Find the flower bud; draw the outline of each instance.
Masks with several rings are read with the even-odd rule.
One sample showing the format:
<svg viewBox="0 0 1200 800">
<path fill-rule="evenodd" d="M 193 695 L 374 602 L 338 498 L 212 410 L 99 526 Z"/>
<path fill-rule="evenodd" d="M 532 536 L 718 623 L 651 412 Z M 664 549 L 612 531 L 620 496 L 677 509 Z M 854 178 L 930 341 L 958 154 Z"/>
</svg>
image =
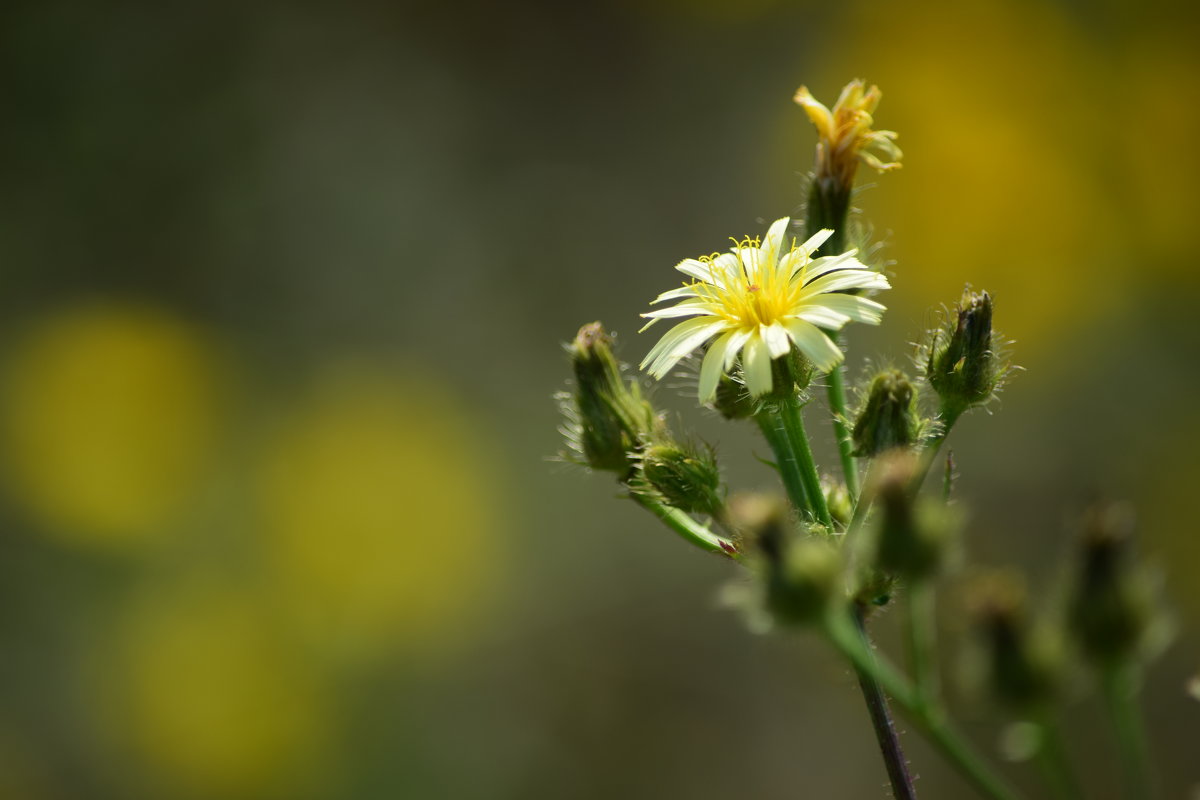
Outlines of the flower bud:
<svg viewBox="0 0 1200 800">
<path fill-rule="evenodd" d="M 797 392 L 802 392 L 810 385 L 815 371 L 812 362 L 793 344 L 789 353 L 772 360 L 772 390 L 769 396 L 789 398 L 796 396 Z"/>
<path fill-rule="evenodd" d="M 1060 682 L 1063 663 L 1061 641 L 1046 630 L 1035 630 L 1030 626 L 1027 616 L 1024 587 L 1018 578 L 1008 572 L 996 572 L 977 579 L 968 598 L 972 620 L 986 650 L 986 672 L 991 691 L 998 700 L 1019 710 L 1025 710 L 1051 700 Z"/>
<path fill-rule="evenodd" d="M 853 502 L 848 491 L 843 483 L 826 479 L 822 479 L 822 489 L 832 521 L 843 530 L 849 525 L 853 514 Z"/>
<path fill-rule="evenodd" d="M 937 505 L 919 505 L 910 488 L 919 466 L 917 457 L 909 453 L 894 451 L 881 459 L 871 489 L 880 512 L 877 531 L 875 564 L 880 570 L 911 580 L 918 580 L 933 576 L 945 560 L 956 527 L 949 510 Z"/>
<path fill-rule="evenodd" d="M 895 448 L 910 448 L 918 441 L 921 431 L 921 420 L 917 410 L 917 391 L 906 375 L 898 370 L 893 369 L 880 372 L 871 381 L 864 404 L 853 427 L 852 436 L 855 447 L 854 455 L 861 457 L 873 457 Z"/>
<path fill-rule="evenodd" d="M 811 536 L 802 539 L 789 541 L 778 564 L 772 565 L 767 578 L 767 604 L 775 619 L 783 623 L 804 624 L 816 621 L 841 591 L 842 557 L 831 541 L 821 536 Z"/>
<path fill-rule="evenodd" d="M 574 391 L 570 406 L 566 409 L 568 416 L 567 434 L 569 446 L 580 456 L 583 462 L 595 469 L 614 471 L 625 477 L 634 467 L 632 456 L 643 443 L 662 433 L 666 426 L 650 404 L 642 397 L 635 381 L 625 381 L 622 367 L 613 354 L 611 337 L 605 333 L 600 322 L 583 326 L 569 348 L 575 380 Z"/>
<path fill-rule="evenodd" d="M 859 566 L 855 589 L 852 594 L 856 605 L 865 612 L 870 612 L 888 605 L 891 601 L 896 590 L 897 581 L 895 575 L 881 570 L 869 564 Z"/>
<path fill-rule="evenodd" d="M 1161 628 L 1156 606 L 1155 587 L 1149 576 L 1136 562 L 1133 550 L 1134 520 L 1131 509 L 1120 504 L 1092 508 L 1085 516 L 1080 543 L 1078 571 L 1070 606 L 1070 628 L 1085 654 L 1097 662 L 1110 663 L 1137 656 Z"/>
<path fill-rule="evenodd" d="M 727 420 L 751 418 L 759 408 L 759 403 L 752 396 L 742 380 L 723 374 L 719 380 L 713 405 Z"/>
<path fill-rule="evenodd" d="M 659 493 L 669 505 L 687 512 L 697 512 L 712 515 L 718 514 L 724 505 L 718 466 L 711 452 L 701 452 L 672 443 L 650 445 L 643 453 L 641 460 L 641 471 L 645 481 Z"/>
<path fill-rule="evenodd" d="M 928 381 L 941 398 L 943 418 L 954 419 L 970 408 L 985 403 L 998 387 L 1006 366 L 996 353 L 994 333 L 992 329 L 993 303 L 988 292 L 975 293 L 967 291 L 957 308 L 953 319 L 946 328 L 934 331 L 928 350 L 926 369 Z"/>
<path fill-rule="evenodd" d="M 781 562 L 786 546 L 794 535 L 788 503 L 780 496 L 756 492 L 741 492 L 732 496 L 729 506 L 729 522 L 740 534 L 746 550 L 759 555 L 769 564 Z"/>
</svg>

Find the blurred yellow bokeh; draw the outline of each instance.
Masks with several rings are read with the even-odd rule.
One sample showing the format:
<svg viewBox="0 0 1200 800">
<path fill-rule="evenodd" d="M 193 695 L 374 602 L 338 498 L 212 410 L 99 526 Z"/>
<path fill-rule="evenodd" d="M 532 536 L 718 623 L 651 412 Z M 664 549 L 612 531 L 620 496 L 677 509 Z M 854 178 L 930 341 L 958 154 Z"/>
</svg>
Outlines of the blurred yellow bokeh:
<svg viewBox="0 0 1200 800">
<path fill-rule="evenodd" d="M 316 377 L 311 391 L 270 439 L 258 470 L 257 486 L 265 539 L 265 553 L 283 596 L 302 624 L 328 647 L 339 647 L 352 656 L 408 643 L 413 637 L 425 644 L 454 629 L 470 612 L 489 605 L 502 554 L 498 541 L 497 472 L 489 462 L 488 446 L 466 412 L 428 377 L 404 377 L 397 367 L 360 362 L 330 367 Z"/>
<path fill-rule="evenodd" d="M 898 259 L 895 298 L 917 308 L 955 300 L 966 282 L 993 292 L 1001 311 L 1002 330 L 1020 341 L 1023 359 L 1036 358 L 1059 334 L 1103 319 L 1145 273 L 1172 267 L 1139 261 L 1133 255 L 1153 243 L 1139 224 L 1144 199 L 1153 199 L 1160 239 L 1187 229 L 1179 224 L 1178 171 L 1163 170 L 1163 150 L 1150 144 L 1196 126 L 1196 111 L 1178 108 L 1197 72 L 1195 48 L 1178 40 L 1160 43 L 1152 61 L 1132 53 L 1139 70 L 1124 72 L 1115 56 L 1060 8 L 1047 4 L 993 0 L 965 5 L 939 0 L 890 8 L 861 3 L 848 25 L 856 36 L 835 53 L 819 84 L 830 101 L 842 83 L 858 74 L 881 85 L 884 96 L 876 115 L 877 127 L 899 131 L 905 169 L 880 179 L 864 169 L 859 182 L 880 184 L 858 198 L 880 237 L 895 231 L 888 254 Z"/>
<path fill-rule="evenodd" d="M 40 528 L 66 542 L 118 549 L 135 545 L 163 532 L 193 491 L 212 454 L 221 415 L 221 370 L 214 349 L 202 331 L 163 310 L 147 306 L 98 304 L 72 308 L 42 318 L 21 338 L 5 365 L 2 422 L 6 478 L 13 498 L 38 520 Z"/>
<path fill-rule="evenodd" d="M 187 578 L 170 586 L 158 585 L 137 598 L 98 660 L 95 703 L 101 728 L 119 748 L 131 750 L 149 776 L 183 797 L 240 797 L 289 796 L 315 775 L 334 732 L 326 698 L 311 660 L 285 636 L 280 625 L 264 609 L 270 606 L 260 595 L 208 576 Z"/>
</svg>

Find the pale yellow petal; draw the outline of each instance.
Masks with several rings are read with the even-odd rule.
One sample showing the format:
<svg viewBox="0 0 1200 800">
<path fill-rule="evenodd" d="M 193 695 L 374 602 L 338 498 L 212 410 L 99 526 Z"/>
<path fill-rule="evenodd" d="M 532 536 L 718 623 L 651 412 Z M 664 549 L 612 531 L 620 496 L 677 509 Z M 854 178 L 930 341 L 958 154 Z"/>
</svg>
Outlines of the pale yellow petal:
<svg viewBox="0 0 1200 800">
<path fill-rule="evenodd" d="M 830 372 L 844 357 L 842 351 L 819 329 L 811 323 L 801 320 L 790 320 L 786 326 L 789 333 L 799 349 L 818 369 L 824 372 Z"/>
</svg>

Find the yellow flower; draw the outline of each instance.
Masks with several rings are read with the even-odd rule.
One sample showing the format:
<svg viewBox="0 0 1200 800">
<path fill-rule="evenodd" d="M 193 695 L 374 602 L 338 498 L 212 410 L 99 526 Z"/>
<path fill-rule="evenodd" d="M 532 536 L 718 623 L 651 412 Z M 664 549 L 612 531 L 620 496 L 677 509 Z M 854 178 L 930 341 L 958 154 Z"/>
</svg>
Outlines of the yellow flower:
<svg viewBox="0 0 1200 800">
<path fill-rule="evenodd" d="M 839 255 L 811 259 L 811 255 L 833 233 L 828 228 L 818 232 L 801 245 L 783 251 L 784 235 L 790 220 L 784 217 L 771 225 L 763 242 L 747 239 L 736 243 L 731 252 L 682 261 L 675 268 L 694 279 L 691 283 L 660 295 L 653 303 L 681 299 L 677 305 L 641 314 L 651 320 L 642 331 L 662 318 L 692 317 L 669 330 L 647 355 L 640 366 L 659 379 L 688 354 L 715 337 L 702 362 L 699 383 L 700 402 L 712 401 L 720 376 L 732 368 L 740 352 L 746 384 L 752 395 L 761 396 L 772 389 L 771 360 L 786 355 L 794 344 L 818 369 L 828 372 L 843 360 L 843 353 L 822 330 L 840 330 L 849 320 L 878 325 L 886 307 L 867 298 L 837 292 L 891 288 L 886 278 L 855 259 L 855 249 Z"/>
<path fill-rule="evenodd" d="M 878 87 L 873 85 L 865 91 L 863 81 L 856 79 L 844 88 L 832 111 L 816 100 L 805 86 L 798 88 L 793 100 L 802 107 L 817 129 L 819 137 L 817 148 L 817 178 L 832 177 L 846 186 L 851 186 L 858 160 L 881 172 L 899 168 L 902 153 L 895 143 L 898 133 L 884 130 L 871 131 L 872 115 L 882 95 Z"/>
</svg>

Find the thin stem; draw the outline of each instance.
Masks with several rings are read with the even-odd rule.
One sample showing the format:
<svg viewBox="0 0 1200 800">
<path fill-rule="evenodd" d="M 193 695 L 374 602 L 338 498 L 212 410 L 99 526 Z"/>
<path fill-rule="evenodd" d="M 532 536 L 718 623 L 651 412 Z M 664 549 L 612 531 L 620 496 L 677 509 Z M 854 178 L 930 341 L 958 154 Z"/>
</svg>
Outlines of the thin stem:
<svg viewBox="0 0 1200 800">
<path fill-rule="evenodd" d="M 778 416 L 765 410 L 755 415 L 755 419 L 776 458 L 776 464 L 790 500 L 800 513 L 812 513 L 797 457 L 792 448 L 782 421 Z"/>
<path fill-rule="evenodd" d="M 946 457 L 942 491 L 942 498 L 943 504 L 948 504 L 951 498 L 953 487 L 955 466 L 954 461 L 953 450 L 949 450 Z"/>
<path fill-rule="evenodd" d="M 1056 795 L 1064 800 L 1081 800 L 1085 796 L 1080 783 L 1070 763 L 1059 727 L 1047 713 L 1038 723 L 1041 737 L 1038 744 L 1037 757 L 1039 766 L 1046 780 L 1052 787 Z"/>
<path fill-rule="evenodd" d="M 652 512 L 671 529 L 687 542 L 706 551 L 721 554 L 737 560 L 741 558 L 734 543 L 715 534 L 709 529 L 679 509 L 668 506 L 644 494 L 631 490 L 629 496 L 638 504 Z"/>
<path fill-rule="evenodd" d="M 828 374 L 827 394 L 832 417 L 832 422 L 847 490 L 852 502 L 856 502 L 860 494 L 860 485 L 858 469 L 855 458 L 852 454 L 854 448 L 851 433 L 845 422 L 847 415 L 847 405 L 843 371 L 843 367 L 839 365 Z M 836 332 L 833 336 L 833 341 L 840 346 L 840 337 Z"/>
<path fill-rule="evenodd" d="M 936 659 L 935 588 L 930 582 L 922 580 L 912 582 L 905 607 L 905 626 L 908 640 L 912 671 L 918 695 L 923 703 L 935 706 L 939 701 L 939 679 Z"/>
<path fill-rule="evenodd" d="M 830 228 L 833 232 L 821 249 L 821 253 L 827 255 L 840 255 L 845 249 L 846 228 L 850 207 L 850 186 L 813 176 L 810 186 L 805 221 L 805 233 L 811 235 L 824 228 Z M 842 364 L 828 374 L 827 394 L 832 415 L 832 423 L 838 448 L 847 490 L 852 502 L 857 502 L 860 491 L 860 482 L 856 463 L 852 454 L 853 446 L 851 435 L 844 422 L 847 415 L 847 407 Z M 840 335 L 835 332 L 826 331 L 836 345 L 841 346 Z"/>
<path fill-rule="evenodd" d="M 941 428 L 938 433 L 926 440 L 925 448 L 921 455 L 921 459 L 910 490 L 913 497 L 918 493 L 931 467 L 936 460 L 942 446 L 960 415 L 943 413 Z"/>
<path fill-rule="evenodd" d="M 776 413 L 783 426 L 788 444 L 798 468 L 806 497 L 817 520 L 832 530 L 832 522 L 804 425 L 799 401 L 793 397 L 787 397 L 780 400 L 776 407 Z"/>
<path fill-rule="evenodd" d="M 916 793 L 897 731 L 889 710 L 886 697 L 878 682 L 870 672 L 856 668 L 859 684 L 868 708 L 875 734 L 892 788 L 894 800 L 916 800 Z M 869 652 L 873 652 L 865 623 L 864 609 L 856 606 L 854 620 L 863 645 Z"/>
<path fill-rule="evenodd" d="M 1103 672 L 1104 691 L 1118 740 L 1125 776 L 1127 797 L 1145 800 L 1153 796 L 1148 746 L 1136 702 L 1139 680 L 1138 667 L 1134 662 L 1112 665 Z"/>
<path fill-rule="evenodd" d="M 923 702 L 910 682 L 887 661 L 869 650 L 862 642 L 851 616 L 842 609 L 837 609 L 824 620 L 824 633 L 829 640 L 858 670 L 870 673 L 883 689 L 904 712 L 906 716 L 980 794 L 992 800 L 1015 800 L 1018 796 L 976 753 L 966 740 L 948 724 L 940 710 Z"/>
<path fill-rule="evenodd" d="M 807 509 L 826 525 L 833 527 L 801 417 L 799 402 L 791 397 L 779 402 L 776 409 L 763 411 L 757 417 L 761 429 L 774 451 L 791 501 L 797 507 Z M 893 790 L 895 797 L 904 800 L 915 800 L 915 793 L 907 769 L 907 763 L 900 745 L 882 689 L 871 671 L 855 667 Z M 854 635 L 859 637 L 863 650 L 870 656 L 869 641 L 861 621 Z"/>
</svg>

